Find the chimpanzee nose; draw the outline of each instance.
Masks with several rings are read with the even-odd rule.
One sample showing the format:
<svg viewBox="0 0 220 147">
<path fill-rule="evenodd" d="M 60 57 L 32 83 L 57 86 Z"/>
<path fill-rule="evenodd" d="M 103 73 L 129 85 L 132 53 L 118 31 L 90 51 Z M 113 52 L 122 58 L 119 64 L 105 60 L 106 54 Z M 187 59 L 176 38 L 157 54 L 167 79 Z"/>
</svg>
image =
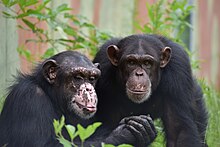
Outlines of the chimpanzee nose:
<svg viewBox="0 0 220 147">
<path fill-rule="evenodd" d="M 143 71 L 142 70 L 138 70 L 137 72 L 136 70 L 136 76 L 143 76 Z"/>
<path fill-rule="evenodd" d="M 87 91 L 91 91 L 92 89 L 87 87 L 86 90 Z"/>
</svg>

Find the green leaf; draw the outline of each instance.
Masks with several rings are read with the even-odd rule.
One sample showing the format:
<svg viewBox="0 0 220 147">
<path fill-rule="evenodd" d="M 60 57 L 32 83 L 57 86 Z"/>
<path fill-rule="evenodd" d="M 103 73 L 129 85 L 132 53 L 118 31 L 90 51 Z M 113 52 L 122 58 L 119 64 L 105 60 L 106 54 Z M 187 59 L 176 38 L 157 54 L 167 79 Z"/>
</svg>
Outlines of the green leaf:
<svg viewBox="0 0 220 147">
<path fill-rule="evenodd" d="M 152 13 L 155 11 L 152 11 L 153 7 L 151 7 L 151 5 L 147 2 L 146 1 L 146 6 L 148 11 L 148 15 L 151 20 L 154 18 L 154 14 Z"/>
<path fill-rule="evenodd" d="M 4 17 L 9 18 L 14 18 L 16 16 L 13 16 L 9 13 L 5 11 L 2 12 Z"/>
<path fill-rule="evenodd" d="M 75 29 L 74 29 L 71 27 L 68 26 L 62 30 L 68 35 L 72 36 L 76 36 L 76 32 Z"/>
<path fill-rule="evenodd" d="M 56 137 L 58 135 L 59 131 L 58 129 L 57 129 L 59 125 L 59 121 L 55 119 L 54 118 L 53 126 L 54 126 Z"/>
<path fill-rule="evenodd" d="M 75 139 L 74 138 L 74 135 L 76 132 L 75 133 L 76 129 L 74 126 L 70 125 L 65 125 L 66 128 L 71 140 Z"/>
<path fill-rule="evenodd" d="M 81 27 L 86 27 L 92 29 L 96 28 L 93 26 L 95 25 L 93 25 L 89 23 L 86 23 L 86 22 L 82 24 Z"/>
<path fill-rule="evenodd" d="M 104 147 L 116 147 L 114 145 L 110 144 L 105 144 L 103 142 L 101 146 Z"/>
<path fill-rule="evenodd" d="M 32 16 L 38 18 L 38 19 L 42 19 L 42 20 L 47 18 L 49 17 L 39 11 L 33 10 L 34 9 L 30 9 L 26 11 L 28 12 L 26 13 L 28 16 Z"/>
<path fill-rule="evenodd" d="M 60 121 L 54 119 L 53 126 L 54 124 L 55 134 L 58 135 L 60 134 L 61 136 L 62 129 L 65 124 L 65 120 L 64 116 L 62 116 Z"/>
<path fill-rule="evenodd" d="M 101 124 L 100 122 L 97 122 L 93 124 L 88 126 L 87 128 L 83 128 L 79 123 L 77 126 L 78 131 L 80 139 L 81 139 L 83 143 L 85 140 L 86 139 L 92 135 L 95 131 Z"/>
<path fill-rule="evenodd" d="M 39 2 L 38 0 L 18 0 L 19 3 L 21 7 L 24 7 L 22 8 L 27 7 L 33 5 Z"/>
<path fill-rule="evenodd" d="M 55 54 L 55 49 L 53 48 L 49 48 L 49 50 L 48 48 L 42 57 L 44 59 L 48 58 Z"/>
<path fill-rule="evenodd" d="M 45 6 L 50 2 L 52 1 L 50 0 L 43 0 L 43 5 Z"/>
<path fill-rule="evenodd" d="M 17 14 L 16 19 L 20 19 L 25 17 L 29 15 L 26 13 L 22 13 L 18 15 Z"/>
<path fill-rule="evenodd" d="M 65 124 L 65 118 L 66 117 L 62 116 L 60 122 L 60 126 L 62 126 L 62 128 Z"/>
<path fill-rule="evenodd" d="M 35 25 L 26 19 L 22 19 L 22 20 L 34 33 L 35 29 Z"/>
<path fill-rule="evenodd" d="M 58 138 L 59 142 L 65 147 L 72 147 L 72 146 L 71 142 L 62 137 Z"/>
<path fill-rule="evenodd" d="M 122 144 L 117 147 L 134 147 L 132 145 L 126 144 Z"/>
<path fill-rule="evenodd" d="M 9 6 L 8 5 L 10 1 L 11 0 L 2 0 L 2 2 L 5 6 Z"/>
<path fill-rule="evenodd" d="M 105 147 L 134 147 L 132 145 L 126 144 L 122 144 L 118 146 L 115 146 L 111 144 L 108 144 L 102 143 L 102 145 L 100 146 Z"/>
<path fill-rule="evenodd" d="M 7 7 L 11 7 L 16 4 L 17 4 L 17 0 L 2 0 L 2 3 Z"/>
<path fill-rule="evenodd" d="M 147 33 L 153 33 L 153 31 L 148 25 L 144 25 L 143 31 Z"/>
<path fill-rule="evenodd" d="M 58 41 L 63 42 L 75 43 L 75 40 L 65 39 L 58 39 Z"/>
<path fill-rule="evenodd" d="M 191 5 L 187 7 L 186 10 L 186 11 L 190 11 L 196 7 Z"/>
<path fill-rule="evenodd" d="M 59 13 L 65 11 L 72 10 L 70 7 L 69 9 L 67 4 L 63 4 L 59 6 L 56 8 L 56 13 Z"/>
<path fill-rule="evenodd" d="M 28 50 L 21 46 L 22 47 L 18 47 L 17 50 L 18 53 L 23 56 L 29 61 L 31 61 L 31 54 L 30 50 Z"/>
</svg>

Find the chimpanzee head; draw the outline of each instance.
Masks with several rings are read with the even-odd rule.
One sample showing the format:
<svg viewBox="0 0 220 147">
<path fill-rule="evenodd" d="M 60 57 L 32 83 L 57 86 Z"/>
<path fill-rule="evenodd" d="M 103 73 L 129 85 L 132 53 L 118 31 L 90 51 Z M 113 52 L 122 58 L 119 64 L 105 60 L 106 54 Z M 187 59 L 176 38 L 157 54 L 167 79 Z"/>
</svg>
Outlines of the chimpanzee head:
<svg viewBox="0 0 220 147">
<path fill-rule="evenodd" d="M 96 93 L 94 89 L 95 84 L 101 73 L 98 68 L 98 64 L 93 64 L 88 58 L 81 54 L 77 52 L 70 51 L 66 51 L 56 55 L 49 59 L 44 62 L 43 67 L 43 73 L 44 77 L 49 84 L 49 85 L 53 87 L 51 92 L 54 94 L 57 100 L 60 105 L 64 102 L 64 106 L 68 111 L 73 112 L 82 118 L 86 119 L 91 117 L 95 114 L 97 107 L 97 103 L 98 101 Z"/>
<path fill-rule="evenodd" d="M 141 103 L 149 98 L 153 90 L 155 90 L 159 83 L 160 79 L 161 69 L 165 67 L 168 63 L 171 57 L 171 48 L 166 46 L 157 38 L 153 36 L 149 35 L 150 36 L 142 35 L 133 35 L 125 38 L 119 41 L 118 45 L 110 45 L 107 50 L 108 57 L 111 62 L 113 66 L 116 66 L 118 70 L 123 83 L 126 89 L 126 92 L 129 99 L 136 103 Z"/>
</svg>

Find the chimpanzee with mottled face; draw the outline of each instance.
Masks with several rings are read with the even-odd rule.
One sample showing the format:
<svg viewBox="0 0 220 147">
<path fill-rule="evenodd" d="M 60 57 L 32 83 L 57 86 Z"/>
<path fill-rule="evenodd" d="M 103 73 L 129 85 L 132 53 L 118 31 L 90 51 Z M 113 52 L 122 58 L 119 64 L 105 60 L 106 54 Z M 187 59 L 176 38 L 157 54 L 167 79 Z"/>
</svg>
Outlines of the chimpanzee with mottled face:
<svg viewBox="0 0 220 147">
<path fill-rule="evenodd" d="M 157 35 L 142 35 L 138 34 L 122 38 L 115 38 L 104 43 L 94 59 L 95 62 L 100 64 L 102 74 L 97 83 L 96 90 L 99 100 L 97 116 L 106 126 L 114 128 L 118 123 L 121 118 L 133 115 L 144 115 L 149 114 L 153 119 L 160 118 L 163 123 L 166 139 L 166 143 L 168 147 L 200 147 L 205 145 L 204 141 L 207 124 L 207 115 L 202 93 L 201 89 L 192 75 L 189 58 L 187 54 L 181 46 L 164 37 Z"/>
<path fill-rule="evenodd" d="M 91 118 L 97 110 L 97 105 L 98 101 L 94 87 L 98 78 L 101 74 L 99 69 L 97 68 L 98 64 L 93 64 L 87 57 L 77 52 L 67 51 L 58 54 L 46 60 L 36 68 L 36 69 L 32 74 L 28 75 L 21 74 L 15 79 L 17 79 L 16 83 L 12 86 L 8 95 L 6 98 L 2 112 L 0 116 L 0 146 L 18 147 L 25 146 L 31 147 L 56 146 L 61 146 L 56 138 L 53 126 L 53 119 L 60 119 L 63 114 L 67 124 L 75 125 L 79 123 L 84 126 L 94 122 L 93 118 Z M 149 117 L 141 116 L 134 116 L 132 117 L 124 118 L 117 126 L 113 132 L 109 132 L 107 128 L 99 129 L 100 131 L 93 135 L 93 137 L 84 143 L 84 146 L 89 146 L 93 145 L 97 146 L 101 146 L 101 142 L 111 143 L 116 145 L 124 143 L 134 144 L 140 140 L 147 137 L 149 133 L 155 134 L 155 130 L 152 121 Z M 75 144 L 81 144 L 76 140 Z M 152 132 L 147 130 L 153 128 Z M 68 134 L 64 131 L 64 136 Z M 143 146 L 146 141 L 145 140 L 141 146 Z"/>
</svg>

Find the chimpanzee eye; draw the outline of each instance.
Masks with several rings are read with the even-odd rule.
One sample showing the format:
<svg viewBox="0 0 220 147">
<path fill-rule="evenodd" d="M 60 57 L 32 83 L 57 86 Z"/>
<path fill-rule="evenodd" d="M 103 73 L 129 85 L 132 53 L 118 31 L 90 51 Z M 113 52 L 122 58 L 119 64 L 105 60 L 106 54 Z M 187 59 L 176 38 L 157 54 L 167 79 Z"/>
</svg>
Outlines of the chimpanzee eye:
<svg viewBox="0 0 220 147">
<path fill-rule="evenodd" d="M 151 68 L 152 64 L 153 63 L 147 60 L 145 61 L 144 62 L 144 66 L 145 64 L 146 68 Z"/>
<path fill-rule="evenodd" d="M 81 75 L 77 75 L 73 77 L 75 78 L 73 79 L 79 80 L 83 80 L 83 77 Z"/>
<path fill-rule="evenodd" d="M 130 65 L 134 65 L 136 63 L 132 60 L 128 60 L 128 64 Z"/>
<path fill-rule="evenodd" d="M 96 78 L 93 76 L 89 77 L 90 82 L 91 81 L 94 81 Z"/>
</svg>

